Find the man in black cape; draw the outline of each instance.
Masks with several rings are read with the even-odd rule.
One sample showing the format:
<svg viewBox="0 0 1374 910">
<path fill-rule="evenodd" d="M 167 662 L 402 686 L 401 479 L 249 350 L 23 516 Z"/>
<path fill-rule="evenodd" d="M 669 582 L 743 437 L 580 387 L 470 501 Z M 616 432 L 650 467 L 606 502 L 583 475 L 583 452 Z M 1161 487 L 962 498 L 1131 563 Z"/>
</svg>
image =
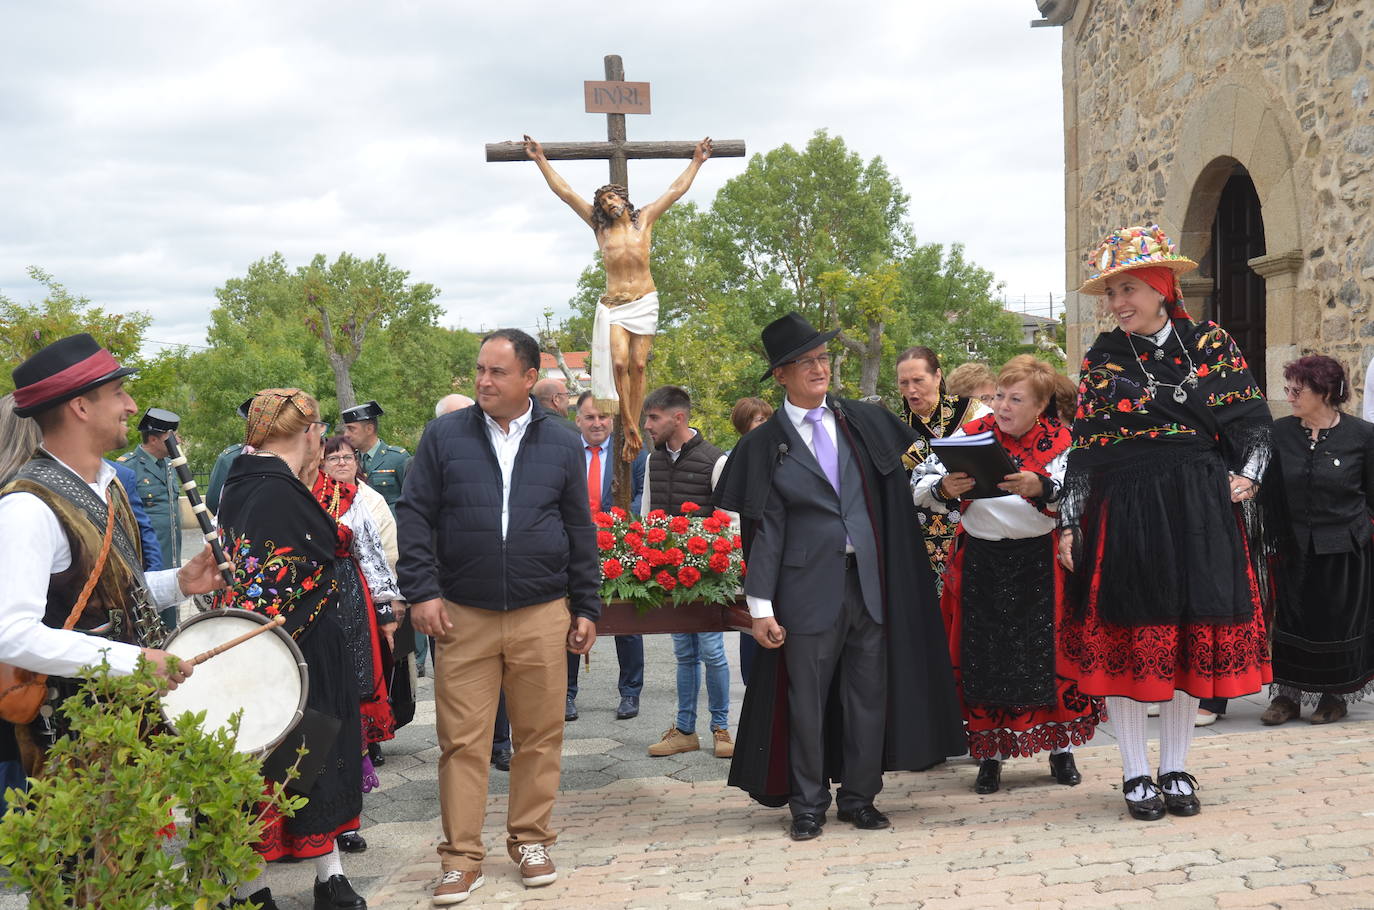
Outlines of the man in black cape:
<svg viewBox="0 0 1374 910">
<path fill-rule="evenodd" d="M 792 808 L 791 838 L 801 840 L 817 836 L 826 820 L 831 780 L 840 781 L 838 818 L 861 828 L 886 828 L 890 822 L 873 804 L 885 770 L 923 770 L 967 749 L 933 583 L 901 457 L 913 440 L 913 431 L 881 406 L 829 396 L 830 367 L 825 345 L 837 332 L 820 333 L 794 312 L 771 323 L 761 334 L 773 377 L 786 391 L 786 400 L 769 421 L 741 438 L 716 487 L 716 505 L 740 513 L 747 567 L 745 588 L 759 650 L 747 689 L 729 781 L 767 806 Z"/>
</svg>

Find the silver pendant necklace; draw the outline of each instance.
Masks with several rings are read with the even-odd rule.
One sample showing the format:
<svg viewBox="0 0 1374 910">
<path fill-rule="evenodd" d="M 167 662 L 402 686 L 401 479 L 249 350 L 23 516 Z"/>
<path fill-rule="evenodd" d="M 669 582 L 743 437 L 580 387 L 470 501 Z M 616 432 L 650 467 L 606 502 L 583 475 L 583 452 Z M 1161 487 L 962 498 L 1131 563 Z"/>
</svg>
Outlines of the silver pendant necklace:
<svg viewBox="0 0 1374 910">
<path fill-rule="evenodd" d="M 1146 360 L 1141 358 L 1133 343 L 1132 333 L 1125 333 L 1136 361 L 1146 378 L 1146 386 L 1151 398 L 1158 398 L 1158 390 L 1161 386 L 1173 389 L 1172 397 L 1175 402 L 1182 404 L 1187 401 L 1187 387 L 1196 390 L 1198 384 L 1197 369 L 1180 338 L 1179 343 L 1182 352 L 1189 365 L 1189 370 L 1181 383 L 1177 384 L 1160 381 L 1145 368 Z M 1162 344 L 1157 347 L 1152 357 L 1158 361 L 1163 359 L 1164 353 Z"/>
</svg>

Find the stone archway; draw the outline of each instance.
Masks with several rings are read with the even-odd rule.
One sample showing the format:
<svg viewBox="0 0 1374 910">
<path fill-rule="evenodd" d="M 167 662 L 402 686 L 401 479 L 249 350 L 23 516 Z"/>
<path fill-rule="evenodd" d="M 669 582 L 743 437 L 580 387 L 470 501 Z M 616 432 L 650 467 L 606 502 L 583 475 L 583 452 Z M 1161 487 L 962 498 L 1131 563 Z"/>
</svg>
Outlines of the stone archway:
<svg viewBox="0 0 1374 910">
<path fill-rule="evenodd" d="M 1190 107 L 1181 122 L 1175 158 L 1169 169 L 1171 188 L 1188 187 L 1188 192 L 1169 192 L 1161 218 L 1164 227 L 1176 230 L 1181 253 L 1202 263 L 1211 251 L 1213 226 L 1223 190 L 1239 163 L 1252 180 L 1263 211 L 1265 255 L 1255 257 L 1247 264 L 1265 280 L 1265 340 L 1266 389 L 1281 388 L 1281 365 L 1297 357 L 1300 324 L 1314 320 L 1317 313 L 1302 314 L 1297 293 L 1297 276 L 1304 262 L 1299 196 L 1294 173 L 1296 127 L 1282 109 L 1271 105 L 1244 85 L 1231 81 L 1215 87 Z M 1200 301 L 1212 293 L 1213 278 L 1198 276 L 1184 281 L 1184 294 Z"/>
</svg>

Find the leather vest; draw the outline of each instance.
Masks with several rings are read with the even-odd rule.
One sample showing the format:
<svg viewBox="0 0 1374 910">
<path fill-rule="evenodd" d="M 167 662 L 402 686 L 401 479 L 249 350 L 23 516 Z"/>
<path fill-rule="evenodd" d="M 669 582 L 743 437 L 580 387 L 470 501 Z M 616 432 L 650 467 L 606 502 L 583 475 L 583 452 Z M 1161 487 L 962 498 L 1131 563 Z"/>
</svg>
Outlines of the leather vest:
<svg viewBox="0 0 1374 910">
<path fill-rule="evenodd" d="M 676 461 L 672 460 L 665 446 L 656 447 L 650 454 L 648 462 L 650 497 L 649 509 L 663 509 L 668 515 L 681 515 L 683 502 L 696 502 L 708 515 L 712 498 L 712 476 L 716 463 L 724 453 L 719 448 L 708 442 L 698 433 L 684 444 Z"/>
</svg>

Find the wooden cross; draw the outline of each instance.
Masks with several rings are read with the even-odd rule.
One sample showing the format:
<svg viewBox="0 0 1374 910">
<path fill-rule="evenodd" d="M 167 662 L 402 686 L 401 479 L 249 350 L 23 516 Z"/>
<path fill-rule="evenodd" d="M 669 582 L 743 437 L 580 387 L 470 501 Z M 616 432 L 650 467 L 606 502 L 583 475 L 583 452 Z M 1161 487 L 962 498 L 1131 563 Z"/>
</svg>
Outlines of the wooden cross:
<svg viewBox="0 0 1374 910">
<path fill-rule="evenodd" d="M 626 140 L 625 113 L 649 113 L 648 83 L 625 83 L 622 59 L 617 54 L 604 57 L 606 83 L 587 83 L 587 112 L 605 112 L 607 119 L 607 142 L 542 142 L 546 158 L 550 160 L 609 160 L 610 183 L 628 187 L 628 159 L 691 159 L 697 142 L 665 141 L 630 142 Z M 485 149 L 487 162 L 528 161 L 522 142 L 487 143 Z M 743 157 L 746 153 L 744 140 L 712 140 L 712 157 Z M 603 92 L 598 98 L 593 91 L 593 87 L 603 87 Z"/>
</svg>

